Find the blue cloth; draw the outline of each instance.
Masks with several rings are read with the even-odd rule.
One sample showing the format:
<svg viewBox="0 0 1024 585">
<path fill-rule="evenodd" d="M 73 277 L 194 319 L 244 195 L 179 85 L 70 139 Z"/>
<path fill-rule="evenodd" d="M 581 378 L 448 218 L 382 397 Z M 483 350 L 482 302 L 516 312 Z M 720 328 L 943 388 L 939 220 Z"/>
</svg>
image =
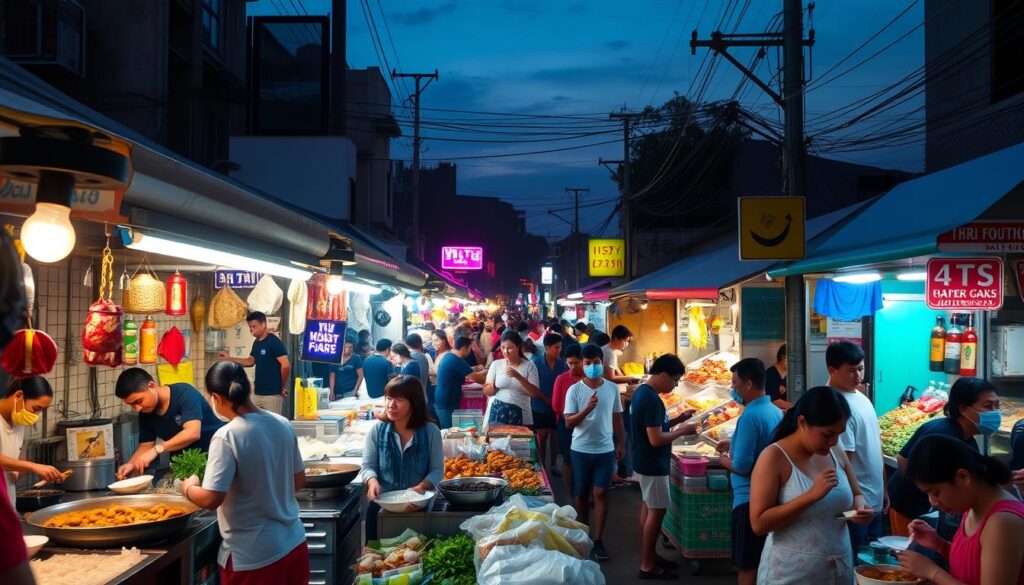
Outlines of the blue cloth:
<svg viewBox="0 0 1024 585">
<path fill-rule="evenodd" d="M 750 502 L 750 476 L 759 455 L 771 442 L 773 434 L 783 417 L 782 411 L 771 402 L 771 398 L 766 395 L 755 400 L 745 406 L 742 414 L 738 420 L 730 445 L 732 464 L 734 471 L 731 475 L 731 483 L 734 493 L 733 508 Z"/>
<path fill-rule="evenodd" d="M 444 429 L 448 429 L 453 427 L 453 414 L 454 410 L 449 409 L 435 408 L 435 412 L 437 416 L 437 420 L 439 421 L 439 426 Z"/>
<path fill-rule="evenodd" d="M 404 451 L 400 448 L 396 439 L 397 435 L 391 422 L 386 422 L 376 426 L 374 430 L 377 447 L 380 451 L 378 481 L 381 485 L 382 493 L 409 488 L 419 483 L 428 475 L 430 468 L 430 443 L 428 432 L 429 423 L 417 429 L 411 445 Z"/>
<path fill-rule="evenodd" d="M 655 447 L 651 445 L 648 435 L 648 427 L 659 427 L 664 433 L 669 431 L 668 419 L 664 403 L 651 386 L 642 383 L 635 391 L 629 413 L 630 424 L 632 467 L 638 473 L 648 476 L 664 476 L 669 475 L 671 455 L 671 444 Z"/>
<path fill-rule="evenodd" d="M 167 410 L 164 414 L 150 413 L 139 413 L 139 443 L 153 442 L 158 437 L 164 441 L 169 440 L 182 431 L 186 421 L 201 420 L 201 435 L 199 441 L 185 448 L 198 448 L 204 451 L 208 451 L 211 438 L 215 432 L 225 424 L 216 417 L 209 403 L 194 386 L 186 383 L 169 384 L 170 396 Z"/>
<path fill-rule="evenodd" d="M 558 358 L 553 369 L 548 366 L 547 360 L 544 354 L 537 355 L 532 360 L 537 367 L 539 379 L 539 388 L 542 394 L 546 396 L 549 400 L 552 397 L 555 379 L 561 374 L 569 370 L 568 365 L 564 359 Z M 554 412 L 549 404 L 535 398 L 531 398 L 531 409 L 535 412 L 548 413 Z"/>
<path fill-rule="evenodd" d="M 288 355 L 287 350 L 279 338 L 273 334 L 268 334 L 264 340 L 254 340 L 250 354 L 254 358 L 255 366 L 254 394 L 264 396 L 273 396 L 280 395 L 284 386 L 281 374 L 281 364 L 277 358 Z"/>
<path fill-rule="evenodd" d="M 489 424 L 501 424 L 523 426 L 523 413 L 522 408 L 514 404 L 504 402 L 492 397 L 491 402 L 490 419 L 486 422 Z"/>
<path fill-rule="evenodd" d="M 439 414 L 441 410 L 454 410 L 459 408 L 462 396 L 462 389 L 466 376 L 472 373 L 472 369 L 467 362 L 452 352 L 447 352 L 441 359 L 437 367 L 434 404 Z"/>
<path fill-rule="evenodd" d="M 818 314 L 840 320 L 853 320 L 872 315 L 883 307 L 882 291 L 881 282 L 877 282 L 862 284 L 836 282 L 830 279 L 823 279 L 818 281 L 815 294 L 814 309 Z"/>
<path fill-rule="evenodd" d="M 363 368 L 363 362 L 362 358 L 354 354 L 343 364 L 331 366 L 331 370 L 335 375 L 335 384 L 334 389 L 336 398 L 340 398 L 352 395 L 356 389 L 356 384 L 358 377 L 358 370 Z"/>
<path fill-rule="evenodd" d="M 379 355 L 375 354 L 363 361 L 364 378 L 366 383 L 368 395 L 372 398 L 380 398 L 384 396 L 384 389 L 389 379 L 395 375 L 395 370 L 393 364 L 385 358 Z"/>
<path fill-rule="evenodd" d="M 401 374 L 407 376 L 411 376 L 417 379 L 417 380 L 421 380 L 420 373 L 420 368 L 418 363 L 414 361 L 410 361 L 403 366 L 401 370 Z"/>
<path fill-rule="evenodd" d="M 900 514 L 911 519 L 915 519 L 927 513 L 932 508 L 927 495 L 923 492 L 900 471 L 896 469 L 886 486 L 890 497 L 890 502 L 893 509 Z M 969 447 L 976 451 L 980 450 L 974 437 L 965 438 L 961 427 L 955 420 L 944 417 L 939 417 L 924 424 L 917 429 L 898 454 L 908 460 L 911 456 L 913 450 L 923 437 L 935 435 L 947 436 L 966 442 Z"/>
</svg>

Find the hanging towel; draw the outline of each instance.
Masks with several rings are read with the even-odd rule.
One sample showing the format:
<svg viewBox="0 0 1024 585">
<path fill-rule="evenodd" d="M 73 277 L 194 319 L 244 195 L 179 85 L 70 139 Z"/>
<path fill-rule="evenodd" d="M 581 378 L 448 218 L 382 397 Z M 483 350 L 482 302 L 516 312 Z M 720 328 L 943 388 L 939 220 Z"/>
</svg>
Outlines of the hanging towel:
<svg viewBox="0 0 1024 585">
<path fill-rule="evenodd" d="M 308 290 L 306 282 L 299 280 L 291 280 L 287 294 L 290 305 L 288 329 L 290 334 L 297 335 L 304 333 L 306 325 L 306 319 L 308 300 Z"/>
<path fill-rule="evenodd" d="M 814 302 L 814 309 L 818 314 L 838 320 L 853 320 L 872 315 L 883 307 L 882 291 L 881 282 L 876 282 L 860 284 L 837 282 L 830 279 L 818 280 Z"/>
</svg>

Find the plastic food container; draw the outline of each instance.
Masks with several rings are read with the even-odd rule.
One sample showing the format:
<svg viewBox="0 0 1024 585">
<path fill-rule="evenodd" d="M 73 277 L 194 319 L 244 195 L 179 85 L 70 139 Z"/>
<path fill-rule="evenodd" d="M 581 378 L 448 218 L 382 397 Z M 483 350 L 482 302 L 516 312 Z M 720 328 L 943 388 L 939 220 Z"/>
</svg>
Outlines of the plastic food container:
<svg viewBox="0 0 1024 585">
<path fill-rule="evenodd" d="M 728 477 L 721 475 L 708 475 L 708 483 L 709 489 L 716 491 L 727 491 L 729 487 L 729 482 Z"/>
<path fill-rule="evenodd" d="M 686 457 L 684 456 L 679 459 L 680 470 L 682 471 L 684 476 L 697 477 L 704 476 L 706 473 L 707 467 L 709 460 L 703 456 L 699 457 Z"/>
</svg>

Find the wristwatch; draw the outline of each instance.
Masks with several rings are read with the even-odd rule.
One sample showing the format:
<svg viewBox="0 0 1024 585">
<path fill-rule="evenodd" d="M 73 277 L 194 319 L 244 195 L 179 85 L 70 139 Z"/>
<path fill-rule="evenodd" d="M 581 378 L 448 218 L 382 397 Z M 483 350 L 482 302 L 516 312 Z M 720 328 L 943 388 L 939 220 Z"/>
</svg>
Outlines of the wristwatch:
<svg viewBox="0 0 1024 585">
<path fill-rule="evenodd" d="M 165 452 L 165 448 L 163 444 L 161 443 L 162 444 L 157 444 L 153 447 L 154 451 L 158 454 L 158 456 L 164 453 Z"/>
</svg>

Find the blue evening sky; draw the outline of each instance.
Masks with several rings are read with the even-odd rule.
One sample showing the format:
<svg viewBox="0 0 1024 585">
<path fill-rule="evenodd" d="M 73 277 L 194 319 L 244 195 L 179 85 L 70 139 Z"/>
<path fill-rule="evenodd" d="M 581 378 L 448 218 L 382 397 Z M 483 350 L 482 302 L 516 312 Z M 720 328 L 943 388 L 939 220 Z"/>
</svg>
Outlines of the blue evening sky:
<svg viewBox="0 0 1024 585">
<path fill-rule="evenodd" d="M 527 211 L 529 231 L 542 235 L 564 235 L 569 227 L 545 212 L 550 207 L 564 207 L 568 201 L 565 186 L 591 187 L 589 200 L 602 201 L 618 192 L 598 158 L 622 158 L 621 132 L 607 121 L 608 111 L 662 103 L 675 93 L 696 96 L 695 78 L 708 49 L 690 53 L 690 33 L 695 27 L 704 39 L 720 24 L 723 31 L 762 32 L 781 9 L 782 0 L 586 0 L 348 0 L 348 62 L 352 68 L 382 66 L 374 47 L 365 10 L 370 9 L 391 67 L 417 72 L 439 71 L 440 78 L 422 94 L 425 144 L 424 165 L 449 158 L 524 153 L 620 140 L 609 144 L 522 156 L 457 160 L 459 194 L 498 196 Z M 813 14 L 816 37 L 810 72 L 813 81 L 848 56 L 818 87 L 812 82 L 806 96 L 808 136 L 850 118 L 850 113 L 830 113 L 902 79 L 923 65 L 923 0 L 819 0 Z M 896 148 L 825 153 L 829 157 L 918 172 L 923 168 L 923 131 L 920 140 Z M 850 128 L 848 132 L 865 136 L 897 123 L 901 126 L 923 118 L 922 92 L 900 106 Z M 261 0 L 248 5 L 249 14 L 327 14 L 331 0 Z M 729 63 L 719 59 L 704 100 L 730 99 L 742 77 Z M 781 113 L 759 89 L 748 83 L 739 95 L 741 105 L 773 120 L 781 120 Z M 581 210 L 583 229 L 590 230 L 603 223 L 612 208 L 610 203 Z M 392 142 L 393 158 L 410 159 L 412 126 L 403 125 L 404 137 Z M 774 75 L 779 62 L 773 49 L 756 70 L 765 79 Z M 496 114 L 575 116 L 585 119 L 512 117 Z M 400 110 L 402 97 L 394 96 L 398 118 L 411 120 L 411 110 Z M 738 60 L 748 63 L 755 49 L 734 49 Z M 851 57 L 850 53 L 899 15 L 898 19 Z M 429 110 L 425 108 L 489 112 L 481 114 Z M 431 141 L 429 137 L 486 142 Z M 410 85 L 397 84 L 403 98 Z"/>
</svg>

